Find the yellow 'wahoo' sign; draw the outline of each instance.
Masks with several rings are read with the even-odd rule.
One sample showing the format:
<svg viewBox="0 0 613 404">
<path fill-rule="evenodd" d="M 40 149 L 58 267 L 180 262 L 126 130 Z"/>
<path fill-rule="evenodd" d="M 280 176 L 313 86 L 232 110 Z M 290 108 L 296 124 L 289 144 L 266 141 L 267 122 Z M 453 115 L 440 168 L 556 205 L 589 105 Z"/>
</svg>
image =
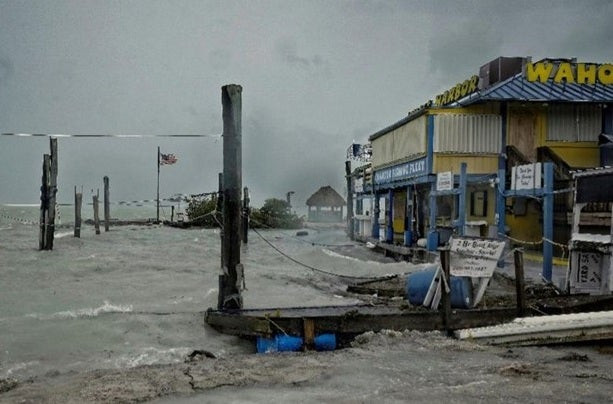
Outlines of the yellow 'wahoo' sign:
<svg viewBox="0 0 613 404">
<path fill-rule="evenodd" d="M 605 85 L 609 85 L 613 84 L 613 64 L 603 64 L 599 65 L 595 64 L 579 63 L 561 62 L 556 64 L 548 62 L 543 62 L 531 63 L 526 63 L 525 76 L 527 81 L 545 83 L 551 78 L 556 83 L 594 84 L 599 83 Z"/>
</svg>

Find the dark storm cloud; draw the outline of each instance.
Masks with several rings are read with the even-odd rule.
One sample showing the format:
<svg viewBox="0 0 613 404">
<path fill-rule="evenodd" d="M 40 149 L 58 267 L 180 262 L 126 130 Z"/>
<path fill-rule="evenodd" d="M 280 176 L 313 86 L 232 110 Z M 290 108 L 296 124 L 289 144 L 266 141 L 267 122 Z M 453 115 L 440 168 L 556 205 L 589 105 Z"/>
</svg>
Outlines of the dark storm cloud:
<svg viewBox="0 0 613 404">
<path fill-rule="evenodd" d="M 406 116 L 407 112 L 435 96 L 440 91 L 477 72 L 480 65 L 498 56 L 571 57 L 597 62 L 611 61 L 611 1 L 578 2 L 569 0 L 415 1 L 208 1 L 184 0 L 178 8 L 174 2 L 137 0 L 116 2 L 58 0 L 51 2 L 39 0 L 24 2 L 0 0 L 0 132 L 163 134 L 171 133 L 218 134 L 222 131 L 220 87 L 228 83 L 243 84 L 243 169 L 245 185 L 253 187 L 254 205 L 271 196 L 283 197 L 287 191 L 296 191 L 296 201 L 303 201 L 320 186 L 330 184 L 342 192 L 345 151 L 352 140 L 363 142 L 376 131 Z M 221 142 L 213 140 L 124 140 L 74 141 L 63 139 L 60 143 L 60 197 L 70 200 L 73 186 L 97 187 L 103 174 L 112 177 L 114 199 L 143 199 L 155 196 L 156 147 L 178 156 L 180 162 L 162 171 L 162 194 L 207 192 L 217 187 L 217 174 L 221 169 Z M 38 200 L 41 154 L 49 151 L 47 139 L 0 139 L 0 202 L 30 202 Z"/>
<path fill-rule="evenodd" d="M 243 127 L 243 162 L 245 169 L 244 184 L 250 187 L 253 195 L 260 201 L 271 197 L 284 198 L 286 192 L 294 191 L 295 208 L 303 208 L 307 198 L 321 186 L 331 185 L 341 193 L 343 185 L 344 149 L 351 141 L 330 141 L 339 135 L 322 132 L 314 127 L 281 126 L 269 111 L 261 109 L 247 119 Z"/>
<path fill-rule="evenodd" d="M 2 55 L 0 55 L 0 85 L 4 84 L 5 81 L 12 75 L 13 71 L 13 65 L 10 59 L 9 58 Z"/>
<path fill-rule="evenodd" d="M 307 68 L 313 66 L 318 67 L 325 64 L 325 61 L 321 55 L 305 56 L 299 55 L 297 40 L 290 38 L 285 38 L 277 41 L 275 48 L 277 54 L 281 60 L 291 66 L 294 66 Z"/>
<path fill-rule="evenodd" d="M 502 40 L 502 34 L 496 28 L 485 22 L 477 23 L 477 21 L 465 21 L 465 22 L 434 34 L 429 44 L 429 61 L 432 71 L 440 74 L 445 77 L 454 76 L 459 80 L 463 77 L 478 73 L 477 68 L 482 64 L 500 55 Z"/>
</svg>

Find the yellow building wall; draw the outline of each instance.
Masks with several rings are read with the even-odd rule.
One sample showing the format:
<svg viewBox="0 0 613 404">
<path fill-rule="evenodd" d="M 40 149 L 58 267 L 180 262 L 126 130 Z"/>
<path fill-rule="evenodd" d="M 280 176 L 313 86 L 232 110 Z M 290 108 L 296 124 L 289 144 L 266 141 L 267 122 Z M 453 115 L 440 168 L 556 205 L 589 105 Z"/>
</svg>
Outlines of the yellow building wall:
<svg viewBox="0 0 613 404">
<path fill-rule="evenodd" d="M 550 148 L 567 163 L 572 167 L 584 168 L 591 167 L 595 167 L 599 166 L 599 151 L 597 142 L 556 142 L 547 140 L 547 111 L 546 107 L 541 106 L 532 108 L 536 116 L 536 136 L 537 140 L 536 145 L 538 147 L 546 146 Z"/>
<path fill-rule="evenodd" d="M 542 238 L 543 230 L 540 221 L 541 209 L 539 205 L 533 201 L 528 200 L 525 215 L 515 215 L 511 213 L 506 213 L 506 224 L 509 228 L 509 235 L 514 239 L 531 243 L 538 243 Z M 507 205 L 512 207 L 512 199 L 507 199 Z M 542 247 L 540 244 L 532 246 L 533 248 L 538 249 Z"/>
<path fill-rule="evenodd" d="M 548 146 L 567 163 L 572 167 L 583 168 L 592 167 L 596 167 L 600 165 L 600 156 L 598 147 L 596 142 L 579 142 L 575 143 L 559 142 L 555 143 L 549 141 L 546 145 Z"/>
<path fill-rule="evenodd" d="M 393 196 L 393 221 L 392 225 L 394 233 L 404 233 L 404 228 L 406 212 L 406 190 L 395 190 Z"/>
<path fill-rule="evenodd" d="M 478 155 L 456 154 L 445 154 L 435 153 L 433 157 L 433 173 L 450 171 L 456 174 L 460 174 L 460 165 L 463 161 L 467 163 L 467 174 L 482 174 L 497 173 L 498 167 L 498 155 Z"/>
</svg>

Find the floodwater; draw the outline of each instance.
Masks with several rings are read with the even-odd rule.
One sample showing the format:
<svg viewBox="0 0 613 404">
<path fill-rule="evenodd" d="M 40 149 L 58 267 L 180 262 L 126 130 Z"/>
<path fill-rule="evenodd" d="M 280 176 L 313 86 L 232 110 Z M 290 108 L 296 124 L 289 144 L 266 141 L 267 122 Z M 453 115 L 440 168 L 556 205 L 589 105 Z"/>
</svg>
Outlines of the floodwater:
<svg viewBox="0 0 613 404">
<path fill-rule="evenodd" d="M 84 226 L 78 239 L 68 227 L 57 229 L 54 251 L 38 251 L 38 226 L 18 223 L 14 219 L 37 221 L 37 207 L 0 206 L 0 402 L 65 402 L 157 400 L 161 402 L 286 402 L 316 402 L 429 401 L 434 398 L 456 401 L 534 401 L 605 402 L 613 396 L 610 350 L 593 347 L 524 348 L 511 351 L 452 340 L 437 333 L 395 332 L 363 335 L 352 348 L 328 353 L 312 353 L 255 355 L 253 343 L 218 333 L 203 324 L 204 310 L 216 306 L 219 265 L 219 231 L 212 229 L 176 229 L 159 226 L 117 226 L 96 236 L 92 226 Z M 329 276 L 295 264 L 269 247 L 256 233 L 250 232 L 249 244 L 241 249 L 246 277 L 244 307 L 285 307 L 360 303 L 360 297 L 345 292 L 349 280 Z M 292 230 L 262 230 L 260 234 L 293 259 L 329 272 L 355 276 L 375 276 L 412 272 L 421 266 L 388 260 L 361 245 L 351 243 L 340 229 L 310 229 L 307 237 L 296 237 Z M 196 349 L 210 350 L 217 358 L 185 365 L 186 355 Z M 132 218 L 139 216 L 125 208 L 120 214 Z M 151 210 L 140 214 L 150 218 Z"/>
</svg>

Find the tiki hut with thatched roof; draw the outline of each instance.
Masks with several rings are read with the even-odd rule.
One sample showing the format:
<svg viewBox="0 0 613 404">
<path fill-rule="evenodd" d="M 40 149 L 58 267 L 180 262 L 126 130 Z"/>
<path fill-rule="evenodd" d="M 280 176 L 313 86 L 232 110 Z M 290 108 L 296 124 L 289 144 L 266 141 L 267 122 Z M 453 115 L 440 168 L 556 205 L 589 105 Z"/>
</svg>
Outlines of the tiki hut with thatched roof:
<svg viewBox="0 0 613 404">
<path fill-rule="evenodd" d="M 324 186 L 308 198 L 306 204 L 308 207 L 308 221 L 313 222 L 343 222 L 343 207 L 345 203 L 344 199 L 330 186 Z"/>
</svg>

